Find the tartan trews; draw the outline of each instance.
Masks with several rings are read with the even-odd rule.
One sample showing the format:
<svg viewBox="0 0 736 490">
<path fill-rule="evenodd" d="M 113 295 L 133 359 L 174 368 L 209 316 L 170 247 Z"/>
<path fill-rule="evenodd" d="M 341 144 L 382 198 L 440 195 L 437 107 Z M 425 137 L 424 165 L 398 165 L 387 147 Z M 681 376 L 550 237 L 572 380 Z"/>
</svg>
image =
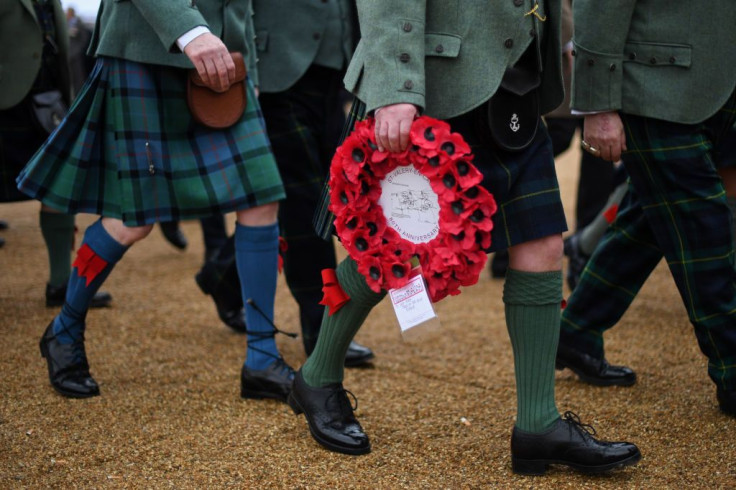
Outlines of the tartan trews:
<svg viewBox="0 0 736 490">
<path fill-rule="evenodd" d="M 230 128 L 215 131 L 192 121 L 186 102 L 186 70 L 143 64 L 115 58 L 100 58 L 65 120 L 32 159 L 18 178 L 18 187 L 25 193 L 62 212 L 71 213 L 83 212 L 121 219 L 126 225 L 137 226 L 162 221 L 198 218 L 247 208 L 283 199 L 284 192 L 252 86 L 248 84 L 248 105 L 242 119 Z"/>
<path fill-rule="evenodd" d="M 672 273 L 692 323 L 701 349 L 709 359 L 708 372 L 715 383 L 727 390 L 736 389 L 736 287 L 734 271 L 734 245 L 731 230 L 731 218 L 722 181 L 717 172 L 717 166 L 731 166 L 736 155 L 721 152 L 723 145 L 730 144 L 736 112 L 736 92 L 724 108 L 704 123 L 693 125 L 683 125 L 634 116 L 624 116 L 628 150 L 623 157 L 624 164 L 640 200 L 643 212 Z"/>
</svg>

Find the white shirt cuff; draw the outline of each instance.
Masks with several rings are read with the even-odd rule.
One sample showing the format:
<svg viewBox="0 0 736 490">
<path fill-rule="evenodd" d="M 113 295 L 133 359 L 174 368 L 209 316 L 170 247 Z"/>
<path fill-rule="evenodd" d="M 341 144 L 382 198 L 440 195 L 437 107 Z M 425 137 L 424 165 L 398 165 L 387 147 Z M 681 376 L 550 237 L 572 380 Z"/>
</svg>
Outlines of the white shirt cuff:
<svg viewBox="0 0 736 490">
<path fill-rule="evenodd" d="M 611 112 L 609 111 L 581 111 L 573 109 L 571 111 L 571 115 L 580 116 L 592 115 L 599 114 L 605 112 Z"/>
<path fill-rule="evenodd" d="M 200 35 L 205 33 L 209 33 L 211 31 L 205 26 L 197 26 L 192 29 L 177 39 L 176 44 L 183 53 L 185 47 L 193 40 Z"/>
</svg>

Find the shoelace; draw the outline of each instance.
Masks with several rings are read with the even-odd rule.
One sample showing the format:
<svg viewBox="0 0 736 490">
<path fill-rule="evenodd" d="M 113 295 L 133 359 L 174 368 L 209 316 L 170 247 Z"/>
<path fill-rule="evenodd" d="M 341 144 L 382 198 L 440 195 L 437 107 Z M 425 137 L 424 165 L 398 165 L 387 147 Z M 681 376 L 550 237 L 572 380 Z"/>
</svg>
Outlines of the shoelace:
<svg viewBox="0 0 736 490">
<path fill-rule="evenodd" d="M 353 393 L 346 389 L 342 388 L 331 393 L 325 400 L 325 405 L 327 405 L 329 401 L 332 397 L 337 396 L 337 400 L 340 407 L 339 407 L 341 412 L 343 411 L 344 405 L 347 401 L 347 405 L 353 411 L 357 410 L 358 406 L 358 402 L 357 398 Z M 350 399 L 348 395 L 351 397 L 354 403 L 350 403 Z"/>
<path fill-rule="evenodd" d="M 252 306 L 256 312 L 260 314 L 268 323 L 273 329 L 271 332 L 255 331 L 251 331 L 246 328 L 245 333 L 254 337 L 256 337 L 249 343 L 249 348 L 269 356 L 284 361 L 281 357 L 260 348 L 254 345 L 258 341 L 274 337 L 278 333 L 285 335 L 292 338 L 297 338 L 297 333 L 287 332 L 279 329 L 268 316 L 264 313 L 253 299 L 249 298 L 246 302 L 246 304 Z M 293 369 L 284 362 L 284 366 L 293 372 Z"/>
<path fill-rule="evenodd" d="M 575 413 L 571 411 L 566 411 L 563 416 L 563 419 L 568 422 L 579 427 L 583 431 L 587 434 L 591 436 L 596 436 L 596 431 L 592 425 L 588 424 L 583 424 L 579 416 Z"/>
</svg>

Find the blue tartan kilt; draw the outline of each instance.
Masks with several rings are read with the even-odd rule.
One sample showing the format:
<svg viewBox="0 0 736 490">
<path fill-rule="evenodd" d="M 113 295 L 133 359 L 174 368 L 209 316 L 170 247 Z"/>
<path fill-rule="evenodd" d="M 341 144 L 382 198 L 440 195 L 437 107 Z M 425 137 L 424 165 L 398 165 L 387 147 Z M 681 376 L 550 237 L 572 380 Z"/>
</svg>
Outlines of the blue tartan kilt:
<svg viewBox="0 0 736 490">
<path fill-rule="evenodd" d="M 200 125 L 192 119 L 186 101 L 186 70 L 103 57 L 98 61 L 67 116 L 25 167 L 17 179 L 18 189 L 49 206 L 65 213 L 89 213 L 120 219 L 128 226 L 139 226 L 161 221 L 192 219 L 244 209 L 284 199 L 285 194 L 252 84 L 247 82 L 248 105 L 240 121 L 227 129 L 217 130 Z"/>
</svg>

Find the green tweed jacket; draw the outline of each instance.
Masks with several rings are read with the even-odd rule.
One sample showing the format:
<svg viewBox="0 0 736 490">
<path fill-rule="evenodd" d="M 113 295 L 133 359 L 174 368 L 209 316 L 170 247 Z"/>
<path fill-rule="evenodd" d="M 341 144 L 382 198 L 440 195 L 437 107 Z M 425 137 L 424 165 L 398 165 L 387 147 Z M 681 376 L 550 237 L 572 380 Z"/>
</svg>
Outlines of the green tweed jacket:
<svg viewBox="0 0 736 490">
<path fill-rule="evenodd" d="M 499 1 L 477 0 L 357 0 L 362 37 L 344 79 L 346 88 L 367 104 L 368 111 L 393 103 L 411 103 L 420 107 L 425 114 L 439 118 L 448 118 L 467 112 L 488 100 L 496 91 L 507 67 L 517 61 L 530 38 L 532 15 L 526 15 L 537 1 L 530 0 L 509 0 Z M 538 14 L 545 18 L 542 45 L 543 75 L 541 97 L 542 114 L 559 106 L 563 96 L 560 49 L 560 0 L 539 1 Z"/>
<path fill-rule="evenodd" d="M 705 120 L 721 108 L 736 87 L 736 3 L 732 0 L 689 1 L 685 0 L 621 0 L 617 1 L 575 0 L 573 4 L 575 24 L 574 40 L 576 55 L 572 100 L 572 108 L 582 111 L 615 111 L 692 125 Z"/>
<path fill-rule="evenodd" d="M 308 0 L 253 0 L 260 86 L 261 92 L 280 92 L 289 88 L 303 76 L 317 55 L 324 32 L 327 26 L 328 4 L 322 1 Z M 343 45 L 329 46 L 330 49 L 343 51 L 348 60 L 352 54 L 353 48 L 352 39 L 345 39 Z M 345 12 L 344 22 L 351 23 L 354 7 L 352 1 L 341 1 L 350 12 Z"/>
<path fill-rule="evenodd" d="M 42 34 L 31 0 L 1 0 L 0 5 L 0 74 L 0 109 L 6 109 L 14 106 L 21 102 L 31 89 L 41 66 L 41 56 L 43 47 Z M 61 89 L 68 104 L 71 98 L 71 86 L 67 58 L 68 60 L 69 43 L 66 24 L 66 18 L 59 0 L 53 0 L 59 56 L 65 61 L 59 64 L 62 72 Z"/>
<path fill-rule="evenodd" d="M 115 57 L 138 62 L 192 69 L 191 61 L 179 50 L 176 40 L 194 27 L 205 26 L 215 35 L 221 38 L 230 51 L 241 51 L 247 63 L 250 77 L 257 86 L 258 82 L 256 66 L 252 4 L 251 0 L 102 0 L 89 52 L 93 55 Z"/>
</svg>

